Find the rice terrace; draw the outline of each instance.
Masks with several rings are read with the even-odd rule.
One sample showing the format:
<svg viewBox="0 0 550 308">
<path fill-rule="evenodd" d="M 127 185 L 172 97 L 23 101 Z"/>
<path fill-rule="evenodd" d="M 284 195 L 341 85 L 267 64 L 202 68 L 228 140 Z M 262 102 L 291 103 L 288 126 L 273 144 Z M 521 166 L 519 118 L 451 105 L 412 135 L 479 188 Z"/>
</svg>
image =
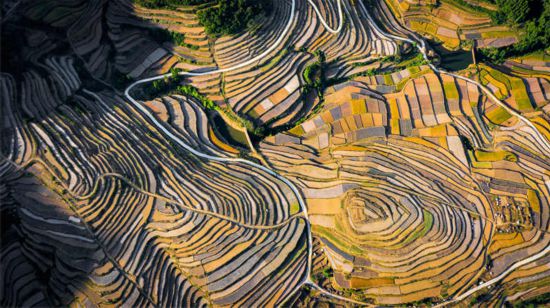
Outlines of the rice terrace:
<svg viewBox="0 0 550 308">
<path fill-rule="evenodd" d="M 550 307 L 550 0 L 3 0 L 1 7 L 0 124 L 0 307 Z"/>
</svg>

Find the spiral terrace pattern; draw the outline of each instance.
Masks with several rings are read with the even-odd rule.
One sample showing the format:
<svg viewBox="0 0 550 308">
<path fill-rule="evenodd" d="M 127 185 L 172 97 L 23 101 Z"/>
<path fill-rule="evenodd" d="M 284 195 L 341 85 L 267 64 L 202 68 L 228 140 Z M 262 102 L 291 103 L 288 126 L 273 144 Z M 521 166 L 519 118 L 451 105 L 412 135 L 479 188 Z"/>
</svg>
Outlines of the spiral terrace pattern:
<svg viewBox="0 0 550 308">
<path fill-rule="evenodd" d="M 0 162 L 0 212 L 2 219 L 0 306 L 116 305 L 121 306 L 275 306 L 328 301 L 337 304 L 402 304 L 428 300 L 442 304 L 461 301 L 482 291 L 489 303 L 548 292 L 550 165 L 548 153 L 550 82 L 541 76 L 518 80 L 540 86 L 540 92 L 529 100 L 541 111 L 529 117 L 516 110 L 512 94 L 504 103 L 493 94 L 494 84 L 483 85 L 465 77 L 444 72 L 429 63 L 371 76 L 370 69 L 390 67 L 377 59 L 412 50 L 415 44 L 428 61 L 426 43 L 395 20 L 382 0 L 367 8 L 362 1 L 328 0 L 273 0 L 273 13 L 260 18 L 262 25 L 252 31 L 210 41 L 197 21 L 194 7 L 182 7 L 177 10 L 152 10 L 135 6 L 127 0 L 99 1 L 38 0 L 18 3 L 5 25 L 27 22 L 20 55 L 26 69 L 0 75 L 2 154 Z M 180 74 L 216 102 L 225 101 L 239 115 L 265 127 L 274 129 L 302 118 L 296 127 L 259 142 L 259 151 L 267 165 L 236 157 L 238 151 L 221 141 L 210 121 L 213 111 L 205 111 L 198 100 L 172 93 L 146 102 L 136 98 L 133 91 L 153 81 L 168 78 L 167 70 L 175 65 L 186 70 Z M 326 57 L 325 78 L 337 81 L 323 92 L 324 104 L 311 97 L 304 99 L 304 68 L 315 61 L 314 50 L 322 50 Z M 170 30 L 185 33 L 186 46 L 159 45 L 148 32 L 157 21 Z M 111 87 L 122 75 L 137 79 L 122 94 Z M 496 123 L 494 114 L 508 113 L 507 120 Z"/>
<path fill-rule="evenodd" d="M 25 207 L 28 201 L 19 201 L 20 196 L 33 196 L 40 192 L 31 186 L 26 194 L 25 182 L 2 180 L 12 188 L 5 198 L 14 198 L 22 229 L 37 219 L 61 239 L 56 239 L 65 245 L 63 234 L 75 234 L 69 230 L 76 223 L 94 235 L 93 245 L 101 245 L 106 252 L 91 257 L 88 268 L 82 269 L 85 275 L 94 264 L 105 264 L 107 252 L 114 265 L 128 275 L 135 277 L 135 296 L 113 290 L 112 301 L 133 305 L 151 304 L 158 305 L 186 305 L 204 297 L 207 289 L 208 297 L 200 301 L 221 304 L 276 301 L 290 291 L 304 273 L 306 260 L 304 224 L 297 218 L 271 230 L 257 230 L 248 228 L 243 225 L 276 225 L 289 219 L 290 204 L 296 201 L 286 186 L 267 173 L 234 163 L 229 165 L 206 161 L 174 151 L 168 142 L 136 112 L 102 95 L 88 95 L 85 90 L 74 98 L 85 113 L 77 114 L 66 109 L 39 124 L 35 124 L 19 137 L 23 140 L 37 139 L 45 146 L 35 154 L 30 171 L 37 176 L 43 174 L 64 184 L 67 191 L 62 193 L 66 202 L 78 217 L 50 217 L 54 213 L 40 213 L 33 207 Z M 93 183 L 105 172 L 120 174 L 142 189 L 161 196 L 157 198 L 142 193 L 118 178 L 104 178 L 94 191 Z M 194 141 L 206 139 L 200 133 L 208 130 L 206 122 L 194 121 L 198 127 L 189 127 L 185 133 Z M 182 210 L 179 203 L 189 207 L 208 211 L 232 218 L 234 223 Z M 187 119 L 205 117 L 200 109 L 188 104 L 195 104 L 180 98 Z M 70 284 L 73 275 L 62 274 L 50 283 L 61 285 Z M 21 143 L 14 156 L 20 159 L 32 143 Z M 100 282 L 110 289 L 115 280 L 122 279 L 113 274 L 110 279 Z M 73 150 L 93 146 L 96 150 L 81 151 L 76 155 L 67 155 Z M 67 296 L 63 294 L 48 300 L 63 303 Z M 23 303 L 24 297 L 14 294 L 12 303 Z M 33 228 L 28 237 L 38 236 L 39 231 Z M 143 289 L 167 292 L 151 294 Z M 82 285 L 59 290 L 81 289 Z M 210 190 L 219 192 L 214 195 L 205 193 Z M 168 203 L 162 197 L 178 201 Z M 171 282 L 176 285 L 168 287 L 164 284 Z M 90 297 L 91 302 L 100 298 Z M 59 225 L 55 221 L 67 221 Z M 91 286 L 92 291 L 102 293 Z M 140 147 L 133 146 L 139 141 Z M 230 187 L 222 183 L 232 183 Z"/>
</svg>

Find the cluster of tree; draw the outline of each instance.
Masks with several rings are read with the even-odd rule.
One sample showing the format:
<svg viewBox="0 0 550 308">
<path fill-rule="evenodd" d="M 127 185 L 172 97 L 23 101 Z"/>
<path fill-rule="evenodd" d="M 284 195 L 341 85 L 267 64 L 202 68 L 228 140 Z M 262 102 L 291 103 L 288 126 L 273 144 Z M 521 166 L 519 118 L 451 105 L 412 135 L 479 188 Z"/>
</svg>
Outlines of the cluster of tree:
<svg viewBox="0 0 550 308">
<path fill-rule="evenodd" d="M 198 46 L 185 43 L 185 36 L 183 33 L 175 32 L 162 28 L 151 28 L 149 31 L 151 37 L 160 44 L 166 42 L 170 42 L 177 46 L 183 46 L 195 50 L 199 48 Z"/>
<path fill-rule="evenodd" d="M 204 95 L 200 93 L 196 87 L 188 84 L 184 85 L 180 85 L 183 77 L 179 74 L 181 70 L 173 67 L 170 71 L 170 75 L 162 79 L 156 80 L 143 86 L 144 99 L 152 99 L 159 96 L 173 93 L 192 97 L 200 101 L 205 109 L 218 109 L 218 106 L 214 102 Z"/>
<path fill-rule="evenodd" d="M 170 92 L 177 87 L 182 80 L 182 76 L 179 75 L 180 69 L 176 68 L 172 68 L 170 71 L 170 76 L 166 76 L 165 78 L 152 81 L 154 82 L 144 84 L 142 88 L 143 94 L 145 99 L 152 99 L 161 95 L 166 94 Z"/>
<path fill-rule="evenodd" d="M 446 1 L 463 8 L 469 10 L 486 14 L 490 16 L 494 23 L 499 24 L 517 25 L 534 18 L 538 17 L 542 11 L 544 2 L 549 2 L 546 0 L 480 0 L 489 3 L 496 4 L 496 11 L 488 9 L 482 6 L 476 5 L 469 1 L 465 0 L 446 0 Z M 432 6 L 436 7 L 440 5 L 440 1 L 438 0 Z"/>
<path fill-rule="evenodd" d="M 395 55 L 387 56 L 378 61 L 382 63 L 393 63 L 393 65 L 387 67 L 381 68 L 370 68 L 351 77 L 364 76 L 372 76 L 384 74 L 391 74 L 402 70 L 406 68 L 416 67 L 428 64 L 428 63 L 423 57 L 421 53 L 414 51 L 416 52 L 411 52 L 404 55 Z"/>
<path fill-rule="evenodd" d="M 182 85 L 177 87 L 175 91 L 176 93 L 187 96 L 192 97 L 200 101 L 204 108 L 207 109 L 218 109 L 218 107 L 214 102 L 204 95 L 199 92 L 197 88 L 191 85 L 187 84 L 186 85 Z"/>
<path fill-rule="evenodd" d="M 536 19 L 541 13 L 543 9 L 543 2 L 548 2 L 543 0 L 493 0 L 498 9 L 492 14 L 493 20 L 497 23 L 502 24 L 517 25 L 529 20 Z"/>
<path fill-rule="evenodd" d="M 306 91 L 312 89 L 317 89 L 319 93 L 323 91 L 324 80 L 324 76 L 325 54 L 320 50 L 316 50 L 314 54 L 317 58 L 317 61 L 305 67 L 303 74 L 303 76 L 305 83 Z"/>
<path fill-rule="evenodd" d="M 300 99 L 305 102 L 312 90 L 316 90 L 316 94 L 319 99 L 319 101 L 316 106 L 309 112 L 305 108 L 300 111 L 301 115 L 300 117 L 286 123 L 286 124 L 274 127 L 270 127 L 270 124 L 279 120 L 283 116 L 276 117 L 272 119 L 264 126 L 260 126 L 257 130 L 253 132 L 260 139 L 266 136 L 276 135 L 278 133 L 286 131 L 302 123 L 319 112 L 322 108 L 324 100 L 324 90 L 329 84 L 330 80 L 326 80 L 324 72 L 326 68 L 326 56 L 322 50 L 317 50 L 313 53 L 316 58 L 316 61 L 306 66 L 302 74 L 305 83 L 302 88 L 301 98 Z M 309 53 L 305 47 L 302 47 L 297 50 L 292 45 L 288 49 L 301 52 Z M 304 107 L 309 104 L 304 103 Z"/>
<path fill-rule="evenodd" d="M 229 35 L 237 33 L 247 28 L 254 20 L 257 16 L 263 14 L 270 9 L 270 0 L 217 0 L 217 4 L 208 8 L 198 12 L 199 21 L 204 26 L 207 33 L 213 35 Z"/>
<path fill-rule="evenodd" d="M 181 46 L 184 44 L 185 36 L 184 34 L 177 32 L 170 31 L 166 29 L 162 28 L 153 28 L 149 30 L 151 35 L 157 42 L 161 43 L 169 41 L 175 43 L 173 44 Z"/>
<path fill-rule="evenodd" d="M 519 41 L 512 45 L 500 48 L 492 48 L 484 49 L 480 51 L 482 58 L 490 60 L 496 63 L 502 63 L 507 57 L 517 56 L 545 48 L 550 47 L 550 1 L 546 0 L 495 0 L 499 10 L 495 14 L 495 19 L 499 22 L 503 22 L 519 29 L 522 33 Z"/>
<path fill-rule="evenodd" d="M 199 23 L 204 26 L 207 33 L 213 35 L 229 35 L 237 33 L 247 28 L 254 20 L 258 16 L 270 10 L 270 0 L 215 0 L 214 4 L 207 8 L 198 10 Z M 183 5 L 196 5 L 208 3 L 212 3 L 212 0 L 134 0 L 135 3 L 146 8 L 157 9 L 173 9 Z"/>
</svg>

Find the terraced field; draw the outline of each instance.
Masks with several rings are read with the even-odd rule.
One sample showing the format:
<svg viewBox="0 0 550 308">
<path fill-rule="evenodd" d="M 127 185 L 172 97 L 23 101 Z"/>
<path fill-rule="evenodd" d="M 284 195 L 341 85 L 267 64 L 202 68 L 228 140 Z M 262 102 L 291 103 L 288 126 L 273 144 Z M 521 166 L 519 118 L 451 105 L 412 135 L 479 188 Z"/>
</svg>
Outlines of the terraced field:
<svg viewBox="0 0 550 308">
<path fill-rule="evenodd" d="M 448 48 L 455 49 L 467 41 L 475 41 L 478 47 L 497 47 L 509 45 L 518 41 L 518 34 L 510 27 L 502 25 L 496 25 L 492 22 L 490 14 L 497 10 L 497 5 L 489 3 L 489 1 L 460 1 L 452 0 L 430 1 L 386 0 L 388 10 L 401 19 L 414 31 L 440 41 Z"/>
<path fill-rule="evenodd" d="M 487 17 L 456 10 L 450 0 L 433 10 L 405 1 L 291 0 L 271 1 L 271 10 L 237 35 L 216 37 L 207 34 L 196 15 L 214 3 L 150 9 L 126 0 L 96 1 L 7 1 L 2 7 L 2 50 L 1 97 L 0 216 L 1 220 L 0 305 L 4 307 L 37 306 L 240 306 L 244 307 L 409 305 L 430 306 L 527 304 L 547 301 L 549 292 L 550 164 L 550 85 L 546 68 L 550 63 L 545 55 L 511 59 L 500 65 L 482 63 L 458 72 L 441 70 L 423 34 L 453 38 L 445 43 L 458 45 L 472 33 L 501 32 L 488 26 Z"/>
</svg>

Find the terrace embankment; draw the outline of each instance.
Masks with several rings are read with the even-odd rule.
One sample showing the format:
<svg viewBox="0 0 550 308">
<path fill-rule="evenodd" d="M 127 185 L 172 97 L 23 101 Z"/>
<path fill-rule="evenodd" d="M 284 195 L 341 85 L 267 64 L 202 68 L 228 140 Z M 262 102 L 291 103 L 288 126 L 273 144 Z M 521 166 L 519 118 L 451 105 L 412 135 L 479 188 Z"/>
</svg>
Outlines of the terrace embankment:
<svg viewBox="0 0 550 308">
<path fill-rule="evenodd" d="M 475 84 L 446 75 L 436 76 L 426 65 L 380 75 L 356 77 L 351 81 L 326 89 L 324 107 L 301 124 L 286 132 L 267 138 L 260 146 L 261 153 L 273 167 L 295 181 L 304 192 L 314 235 L 320 238 L 333 275 L 329 280 L 336 293 L 360 300 L 373 300 L 380 304 L 400 304 L 420 301 L 434 303 L 463 292 L 475 284 L 496 277 L 522 256 L 533 255 L 548 246 L 548 205 L 548 156 L 530 136 L 528 127 L 509 114 L 506 118 L 495 115 L 506 111 L 486 98 Z M 501 289 L 517 292 L 543 286 L 544 259 L 532 263 L 533 271 L 518 271 L 502 284 Z M 545 112 L 532 115 L 532 119 L 548 137 L 548 116 Z M 508 93 L 507 102 L 518 109 L 517 99 L 522 93 L 517 84 L 513 95 Z M 529 105 L 547 106 L 547 99 L 533 100 L 526 99 Z M 511 83 L 517 78 L 516 84 L 528 83 L 527 79 L 505 76 Z M 533 107 L 518 108 L 529 114 Z M 319 275 L 327 269 L 320 268 L 312 275 Z M 517 281 L 531 281 L 520 288 Z M 503 294 L 496 292 L 489 295 L 496 299 Z M 546 83 L 546 79 L 537 79 L 537 83 Z"/>
<path fill-rule="evenodd" d="M 490 65 L 460 72 L 477 80 L 531 122 L 521 121 L 493 100 L 489 100 L 474 82 L 434 72 L 425 58 L 394 62 L 415 44 L 398 43 L 375 27 L 362 2 L 341 1 L 345 19 L 338 19 L 338 1 L 273 1 L 273 11 L 259 27 L 228 37 L 208 38 L 196 20 L 197 7 L 180 7 L 169 11 L 140 9 L 128 1 L 41 1 L 23 2 L 4 27 L 21 34 L 17 48 L 7 48 L 22 70 L 10 66 L 0 75 L 2 156 L 0 164 L 0 211 L 9 216 L 10 224 L 2 224 L 2 286 L 0 306 L 50 305 L 183 306 L 279 306 L 285 302 L 311 304 L 317 301 L 340 305 L 345 297 L 376 304 L 435 303 L 462 294 L 475 285 L 498 277 L 519 260 L 527 260 L 548 247 L 550 168 L 548 155 L 530 123 L 548 140 L 550 84 L 539 59 L 519 59 L 508 63 L 515 75 L 503 73 Z M 299 122 L 294 128 L 261 141 L 260 153 L 276 171 L 293 181 L 307 200 L 309 216 L 302 212 L 293 186 L 270 170 L 240 161 L 224 162 L 241 154 L 218 137 L 200 99 L 173 93 L 161 93 L 156 98 L 131 104 L 118 92 L 132 80 L 165 73 L 175 66 L 186 71 L 187 79 L 207 98 L 266 131 Z M 531 298 L 547 291 L 548 255 L 514 270 L 491 289 L 474 295 L 491 303 Z M 380 2 L 374 7 L 393 34 L 415 36 L 395 21 Z M 152 36 L 161 27 L 180 42 L 175 45 Z M 446 5 L 433 12 L 441 18 L 457 19 Z M 313 288 L 290 297 L 305 281 Z M 314 239 L 308 246 L 310 235 L 305 216 L 310 218 Z M 487 17 L 471 18 L 470 23 L 481 26 Z M 327 291 L 343 297 L 326 300 Z M 321 18 L 333 29 L 342 31 L 326 31 Z M 421 8 L 411 14 L 427 15 Z M 236 67 L 229 71 L 205 72 Z"/>
<path fill-rule="evenodd" d="M 2 101 L 2 161 L 0 165 L 0 207 L 2 215 L 9 215 L 10 224 L 2 224 L 2 306 L 51 305 L 185 306 L 230 305 L 249 306 L 253 304 L 273 306 L 281 302 L 305 278 L 307 258 L 307 239 L 306 226 L 296 207 L 297 201 L 287 185 L 265 171 L 238 163 L 231 164 L 206 160 L 193 155 L 176 145 L 110 86 L 119 71 L 136 77 L 157 73 L 173 57 L 144 31 L 144 21 L 135 19 L 126 1 L 72 3 L 66 6 L 44 1 L 25 2 L 7 27 L 23 26 L 26 41 L 15 56 L 24 66 L 18 71 L 3 72 L 0 78 Z M 199 102 L 191 98 L 175 95 L 147 102 L 145 106 L 162 121 L 169 131 L 199 151 L 213 155 L 229 157 L 234 155 L 219 142 Z"/>
<path fill-rule="evenodd" d="M 227 72 L 190 77 L 188 81 L 198 88 L 201 92 L 220 105 L 227 103 L 235 112 L 245 119 L 253 122 L 257 127 L 276 128 L 297 120 L 309 112 L 314 105 L 310 101 L 315 97 L 305 95 L 306 82 L 302 73 L 306 67 L 315 61 L 314 52 L 323 51 L 326 56 L 326 61 L 330 63 L 329 75 L 348 76 L 350 71 L 339 71 L 347 64 L 366 61 L 372 56 L 384 56 L 398 53 L 400 49 L 395 43 L 382 37 L 372 29 L 364 15 L 345 0 L 342 4 L 349 15 L 349 24 L 335 35 L 326 32 L 312 6 L 306 2 L 298 1 L 296 7 L 295 21 L 286 30 L 286 24 L 291 12 L 290 1 L 273 1 L 272 12 L 261 20 L 261 26 L 234 36 L 211 38 L 210 51 L 213 55 L 215 68 L 224 69 L 247 61 L 268 48 L 279 39 L 283 31 L 288 31 L 287 37 L 265 57 L 238 69 Z M 161 26 L 172 31 L 185 33 L 184 45 L 195 43 L 187 33 L 191 33 L 193 37 L 200 35 L 199 41 L 204 42 L 203 29 L 191 20 L 195 10 L 191 7 L 182 6 L 170 14 L 155 10 L 138 9 L 138 13 Z M 336 9 L 336 4 L 329 1 L 315 1 L 319 9 L 322 18 L 335 27 L 340 22 L 333 13 Z M 182 59 L 176 66 L 188 71 L 201 72 L 213 70 L 207 62 L 190 59 Z M 195 44 L 196 49 L 184 54 L 194 55 L 199 52 L 206 51 L 206 45 Z M 191 62 L 195 67 L 188 66 Z"/>
<path fill-rule="evenodd" d="M 483 2 L 477 1 L 473 4 L 466 1 L 443 0 L 439 1 L 427 1 L 423 3 L 414 3 L 404 0 L 384 0 L 375 4 L 387 14 L 392 14 L 401 19 L 407 27 L 427 37 L 441 42 L 446 48 L 455 49 L 464 47 L 471 41 L 475 41 L 478 47 L 499 47 L 509 45 L 518 41 L 518 33 L 510 27 L 501 25 L 494 25 L 491 16 L 497 10 L 497 6 Z"/>
<path fill-rule="evenodd" d="M 181 305 L 200 302 L 219 304 L 262 302 L 272 305 L 286 296 L 304 273 L 306 259 L 304 223 L 290 215 L 295 202 L 287 186 L 269 174 L 237 163 L 227 164 L 203 160 L 180 150 L 113 92 L 105 91 L 94 93 L 76 83 L 70 105 L 60 104 L 39 120 L 23 108 L 27 103 L 8 100 L 2 113 L 19 129 L 9 131 L 5 155 L 18 162 L 43 183 L 37 186 L 42 190 L 56 192 L 68 204 L 74 218 L 52 218 L 35 210 L 24 211 L 17 202 L 17 219 L 44 221 L 46 230 L 55 224 L 80 225 L 87 233 L 89 244 L 103 252 L 91 255 L 90 265 L 79 268 L 80 285 L 69 275 L 45 274 L 44 287 L 57 289 L 58 293 L 45 296 L 52 303 L 66 304 L 78 302 L 167 305 L 172 302 Z M 161 118 L 168 116 L 171 132 L 201 151 L 217 155 L 227 155 L 211 141 L 207 117 L 194 101 L 176 96 L 163 98 L 165 105 L 149 105 Z M 46 89 L 59 92 L 62 86 L 70 82 L 70 62 L 66 62 L 55 76 L 59 82 L 50 84 Z M 28 97 L 28 91 L 18 94 L 8 78 L 2 78 L 4 88 L 15 97 Z M 71 239 L 77 235 L 68 229 L 51 227 L 57 236 Z M 42 253 L 38 247 L 24 246 L 25 254 L 36 254 L 39 260 Z M 132 289 L 116 287 L 126 279 L 136 288 L 134 294 L 128 293 Z M 24 298 L 15 294 L 3 299 L 12 303 L 23 303 Z M 24 236 L 20 241 L 37 240 L 33 232 Z M 40 272 L 42 263 L 38 262 L 28 269 Z M 95 278 L 95 270 L 110 278 Z M 181 292 L 155 292 L 175 288 Z M 41 110 L 41 102 L 35 102 L 35 110 Z M 60 207 L 52 202 L 52 208 Z"/>
</svg>

